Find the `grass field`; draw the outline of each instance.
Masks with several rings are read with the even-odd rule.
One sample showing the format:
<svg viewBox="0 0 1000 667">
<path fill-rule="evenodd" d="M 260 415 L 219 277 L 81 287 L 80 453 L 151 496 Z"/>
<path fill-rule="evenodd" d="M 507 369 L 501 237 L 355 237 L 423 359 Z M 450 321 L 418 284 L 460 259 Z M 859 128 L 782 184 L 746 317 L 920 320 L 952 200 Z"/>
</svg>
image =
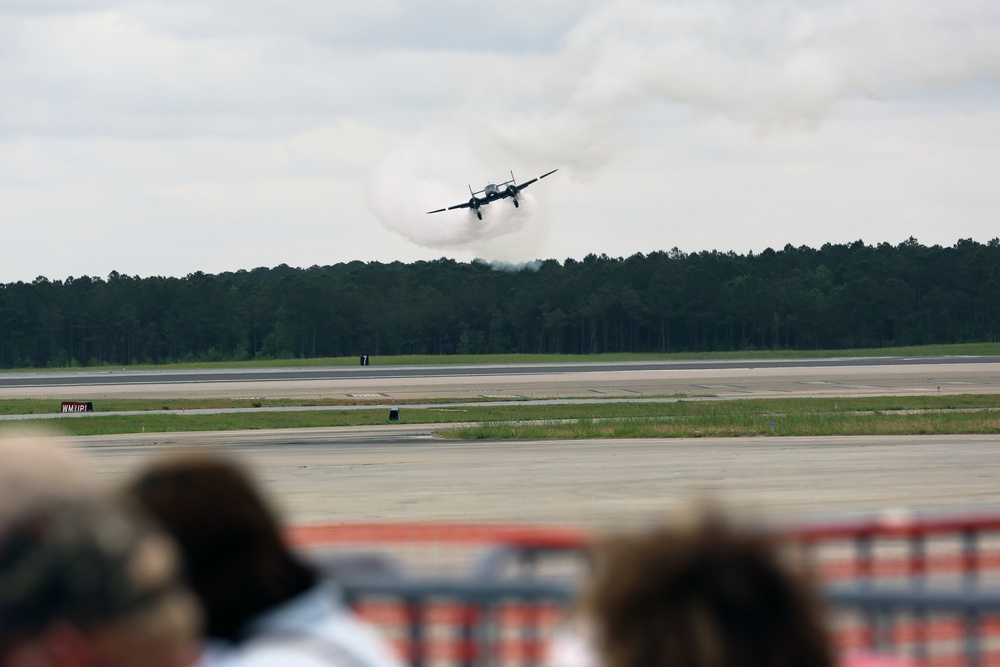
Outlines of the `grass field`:
<svg viewBox="0 0 1000 667">
<path fill-rule="evenodd" d="M 789 436 L 913 435 L 934 434 L 983 434 L 1000 433 L 1000 408 L 992 410 L 971 411 L 919 412 L 904 411 L 865 413 L 754 413 L 737 410 L 679 417 L 660 417 L 574 420 L 568 423 L 530 423 L 488 422 L 446 431 L 443 436 L 456 439 L 484 439 L 495 440 L 700 437 L 744 437 L 768 435 Z"/>
<path fill-rule="evenodd" d="M 386 403 L 386 398 L 292 398 L 200 399 L 174 398 L 166 399 L 134 399 L 108 398 L 95 402 L 94 406 L 96 413 L 118 412 L 211 409 L 236 409 L 326 406 L 371 405 Z M 49 414 L 60 411 L 60 401 L 48 399 L 12 399 L 0 400 L 0 415 L 34 415 Z M 468 399 L 444 398 L 420 399 L 420 403 L 438 403 L 445 404 L 460 401 L 466 402 L 477 401 L 484 402 L 497 399 L 478 398 Z M 511 401 L 528 400 L 521 398 L 512 398 Z"/>
<path fill-rule="evenodd" d="M 398 365 L 463 365 L 521 363 L 592 362 L 667 360 L 710 360 L 864 357 L 963 356 L 1000 356 L 1000 343 L 969 343 L 965 344 L 838 350 L 749 350 L 725 352 L 648 354 L 555 355 L 545 354 L 469 355 L 435 355 L 371 356 L 371 365 L 393 366 Z M 350 366 L 360 364 L 357 356 L 329 358 L 256 360 L 237 362 L 208 362 L 162 365 L 135 365 L 127 367 L 128 370 L 151 370 L 296 367 Z M 109 366 L 38 369 L 7 369 L 1 372 L 29 371 L 33 372 L 60 371 L 107 370 Z"/>
<path fill-rule="evenodd" d="M 1000 433 L 1000 397 L 989 395 L 962 395 L 954 396 L 754 399 L 726 400 L 692 399 L 661 403 L 624 402 L 596 404 L 509 405 L 497 406 L 446 406 L 427 408 L 399 407 L 402 423 L 456 424 L 455 429 L 440 428 L 442 437 L 469 439 L 616 438 L 783 435 L 836 435 Z M 388 424 L 388 411 L 383 408 L 345 411 L 249 412 L 234 414 L 157 414 L 121 416 L 93 414 L 62 418 L 46 424 L 70 435 L 318 427 Z M 23 429 L 23 421 L 2 421 L 0 432 Z"/>
</svg>

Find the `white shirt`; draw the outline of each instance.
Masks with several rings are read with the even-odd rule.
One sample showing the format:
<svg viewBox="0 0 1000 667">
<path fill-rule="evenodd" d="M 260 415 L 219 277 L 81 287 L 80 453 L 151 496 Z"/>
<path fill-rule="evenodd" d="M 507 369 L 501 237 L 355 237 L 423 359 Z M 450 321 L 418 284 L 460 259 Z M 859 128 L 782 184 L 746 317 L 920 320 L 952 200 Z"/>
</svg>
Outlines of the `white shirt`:
<svg viewBox="0 0 1000 667">
<path fill-rule="evenodd" d="M 228 647 L 214 645 L 208 646 L 197 667 L 402 667 L 402 663 L 371 625 L 364 622 L 343 604 L 339 587 L 333 581 L 324 581 L 311 589 L 253 619 L 248 625 L 249 635 L 247 640 L 238 646 Z"/>
</svg>

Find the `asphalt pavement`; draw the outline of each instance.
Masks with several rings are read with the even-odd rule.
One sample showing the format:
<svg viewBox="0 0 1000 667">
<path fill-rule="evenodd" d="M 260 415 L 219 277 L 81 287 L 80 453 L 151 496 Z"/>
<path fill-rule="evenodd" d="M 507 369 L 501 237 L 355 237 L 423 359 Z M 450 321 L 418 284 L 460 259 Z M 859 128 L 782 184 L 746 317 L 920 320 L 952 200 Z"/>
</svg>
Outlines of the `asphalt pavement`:
<svg viewBox="0 0 1000 667">
<path fill-rule="evenodd" d="M 648 398 L 676 395 L 715 396 L 845 395 L 925 393 L 1000 393 L 1000 357 L 924 357 L 916 358 L 867 358 L 737 361 L 695 361 L 487 365 L 479 366 L 392 366 L 208 370 L 0 373 L 0 398 L 50 398 L 54 400 L 99 400 L 105 398 L 293 398 L 322 397 L 384 399 L 387 405 L 397 400 L 418 401 L 431 398 L 478 399 L 585 398 L 618 397 Z"/>
<path fill-rule="evenodd" d="M 743 515 L 798 520 L 872 515 L 1000 510 L 1000 438 L 993 436 L 782 437 L 500 442 L 442 440 L 433 436 L 436 426 L 399 424 L 373 427 L 113 436 L 74 439 L 69 442 L 85 451 L 98 475 L 115 486 L 151 460 L 181 451 L 209 451 L 239 458 L 247 464 L 292 523 L 379 521 L 439 521 L 527 522 L 605 528 L 644 524 L 711 502 Z"/>
</svg>

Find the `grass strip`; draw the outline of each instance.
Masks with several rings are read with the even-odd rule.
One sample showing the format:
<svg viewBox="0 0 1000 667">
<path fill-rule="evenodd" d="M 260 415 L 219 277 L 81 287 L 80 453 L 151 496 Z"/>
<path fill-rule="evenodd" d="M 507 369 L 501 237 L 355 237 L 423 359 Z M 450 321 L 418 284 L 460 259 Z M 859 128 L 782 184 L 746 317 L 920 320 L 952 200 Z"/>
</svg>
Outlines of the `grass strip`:
<svg viewBox="0 0 1000 667">
<path fill-rule="evenodd" d="M 448 430 L 438 435 L 456 439 L 487 439 L 496 440 L 696 437 L 744 437 L 766 435 L 789 436 L 964 434 L 985 434 L 1000 433 L 1000 397 L 993 395 L 959 395 L 955 396 L 762 399 L 717 401 L 685 401 L 658 406 L 660 414 L 636 414 L 642 410 L 621 409 L 616 416 L 596 416 L 579 414 L 574 418 L 523 421 L 495 420 Z"/>
<path fill-rule="evenodd" d="M 381 405 L 390 403 L 404 406 L 409 403 L 436 404 L 487 402 L 506 400 L 513 402 L 528 400 L 522 397 L 513 396 L 507 399 L 475 397 L 467 398 L 437 398 L 401 401 L 388 396 L 377 398 L 300 398 L 190 399 L 184 398 L 156 399 L 129 399 L 113 398 L 93 400 L 95 412 L 153 411 L 206 409 L 300 407 Z M 53 399 L 2 399 L 0 403 L 0 415 L 28 415 L 51 414 L 60 412 L 61 401 Z"/>
<path fill-rule="evenodd" d="M 807 415 L 733 415 L 726 419 L 710 418 L 703 416 L 683 418 L 630 418 L 614 420 L 574 420 L 568 423 L 531 423 L 491 422 L 443 431 L 439 435 L 452 439 L 473 440 L 604 439 L 782 436 L 924 435 L 937 434 L 1000 434 L 1000 413 L 966 413 L 926 413 Z"/>
<path fill-rule="evenodd" d="M 506 399 L 494 397 L 416 399 L 402 401 L 387 397 L 381 398 L 298 398 L 194 399 L 175 398 L 131 399 L 110 398 L 94 401 L 96 413 L 238 408 L 243 409 L 259 408 L 384 405 L 389 403 L 404 408 L 411 404 L 495 403 L 501 400 L 509 403 L 515 415 L 529 408 L 518 404 L 530 399 L 512 396 Z M 902 397 L 755 399 L 731 399 L 724 402 L 740 401 L 755 410 L 770 411 L 880 410 L 953 409 L 995 407 L 998 403 L 996 397 L 985 395 L 960 395 L 930 396 Z M 655 416 L 665 414 L 685 414 L 685 410 L 697 410 L 690 404 L 698 405 L 705 396 L 675 395 L 659 397 L 682 399 L 687 405 L 670 403 L 648 404 L 630 402 L 555 407 L 556 413 L 570 409 L 571 416 Z M 34 415 L 59 413 L 60 402 L 52 399 L 0 399 L 0 415 Z M 529 418 L 560 418 L 546 414 Z M 592 400 L 593 395 L 578 398 Z M 540 412 L 545 406 L 532 408 Z M 614 406 L 609 415 L 607 406 Z M 602 414 L 591 415 L 592 410 Z"/>
<path fill-rule="evenodd" d="M 787 435 L 831 435 L 1000 433 L 1000 395 L 960 395 L 952 396 L 695 400 L 659 403 L 622 402 L 591 404 L 465 406 L 399 409 L 402 423 L 452 423 L 473 424 L 442 433 L 446 437 L 470 439 L 599 438 L 730 436 L 772 435 Z M 75 415 L 47 424 L 69 435 L 100 435 L 129 433 L 324 427 L 389 424 L 386 408 L 346 411 L 258 412 L 231 414 L 157 414 L 126 416 L 99 415 Z M 1 421 L 0 432 L 23 428 L 23 422 Z"/>
</svg>

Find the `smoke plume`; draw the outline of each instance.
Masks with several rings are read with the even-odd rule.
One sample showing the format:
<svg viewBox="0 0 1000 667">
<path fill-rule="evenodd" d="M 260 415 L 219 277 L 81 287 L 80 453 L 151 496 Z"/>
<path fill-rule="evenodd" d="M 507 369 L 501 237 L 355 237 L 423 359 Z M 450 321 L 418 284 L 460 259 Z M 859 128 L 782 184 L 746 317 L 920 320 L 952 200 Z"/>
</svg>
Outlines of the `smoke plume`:
<svg viewBox="0 0 1000 667">
<path fill-rule="evenodd" d="M 884 100 L 996 76 L 1000 71 L 1000 4 L 990 0 L 833 0 L 782 0 L 766 3 L 738 0 L 694 1 L 627 0 L 598 6 L 571 29 L 557 53 L 499 65 L 466 106 L 455 109 L 386 156 L 368 180 L 368 198 L 373 211 L 387 228 L 427 247 L 471 249 L 488 258 L 523 262 L 542 247 L 549 226 L 534 198 L 544 188 L 558 189 L 559 178 L 586 179 L 609 163 L 623 139 L 620 130 L 634 112 L 648 105 L 674 105 L 698 115 L 725 117 L 761 134 L 816 125 L 841 101 L 854 98 Z M 424 212 L 469 199 L 461 185 L 470 181 L 475 190 L 490 180 L 500 181 L 511 167 L 522 181 L 559 166 L 560 173 L 525 192 L 525 203 L 519 210 L 502 201 L 483 208 L 482 223 L 466 209 L 427 216 Z"/>
</svg>

